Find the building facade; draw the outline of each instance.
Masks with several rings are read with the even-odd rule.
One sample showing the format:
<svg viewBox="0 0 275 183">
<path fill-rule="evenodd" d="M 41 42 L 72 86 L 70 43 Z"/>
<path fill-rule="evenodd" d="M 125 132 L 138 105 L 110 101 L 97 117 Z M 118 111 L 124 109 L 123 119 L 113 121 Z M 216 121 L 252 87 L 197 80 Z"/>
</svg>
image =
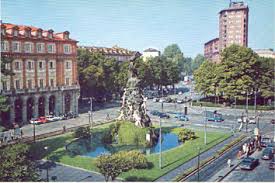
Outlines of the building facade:
<svg viewBox="0 0 275 183">
<path fill-rule="evenodd" d="M 142 54 L 143 58 L 144 62 L 145 61 L 149 59 L 149 58 L 153 58 L 159 56 L 160 56 L 160 51 L 156 49 L 152 48 L 147 48 L 149 49 L 145 49 L 143 52 L 143 56 Z"/>
<path fill-rule="evenodd" d="M 249 10 L 247 5 L 246 5 L 242 2 L 231 2 L 229 6 L 229 8 L 221 10 L 219 13 L 219 42 L 220 46 L 219 47 L 220 51 L 221 51 L 228 46 L 235 44 L 242 46 L 247 47 L 248 39 L 248 14 Z"/>
<path fill-rule="evenodd" d="M 275 59 L 275 51 L 272 49 L 256 49 L 254 50 L 260 57 L 271 58 Z"/>
<path fill-rule="evenodd" d="M 87 46 L 79 46 L 79 48 L 84 49 L 86 49 L 93 53 L 100 53 L 106 57 L 107 58 L 113 58 L 118 61 L 121 62 L 129 61 L 132 56 L 133 56 L 134 52 L 127 49 L 118 47 L 119 46 L 114 46 L 110 48 L 105 47 Z"/>
<path fill-rule="evenodd" d="M 78 83 L 77 64 L 76 55 L 77 57 L 77 41 L 70 38 L 68 31 L 56 33 L 52 30 L 43 30 L 40 28 L 29 26 L 9 24 L 10 23 L 1 23 L 1 52 L 2 56 L 11 60 L 11 63 L 5 64 L 6 69 L 11 70 L 13 74 L 10 76 L 2 75 L 2 94 L 8 97 L 8 101 L 10 105 L 10 110 L 2 115 L 2 121 L 21 123 L 27 123 L 29 119 L 52 114 L 58 115 L 70 112 L 78 114 L 78 101 L 80 88 Z"/>
<path fill-rule="evenodd" d="M 218 62 L 219 60 L 219 38 L 214 38 L 216 39 L 211 40 L 204 44 L 204 55 L 207 60 L 210 60 L 214 62 Z"/>
<path fill-rule="evenodd" d="M 247 5 L 246 5 L 242 2 L 232 2 L 229 4 L 229 8 L 224 9 L 219 12 L 219 38 L 216 38 L 209 41 L 204 45 L 204 53 L 205 57 L 214 62 L 220 62 L 220 54 L 224 48 L 225 48 L 233 44 L 235 44 L 246 47 L 248 46 L 248 17 L 249 9 Z M 210 49 L 214 44 L 215 48 L 218 42 L 218 52 L 216 52 L 216 50 L 212 48 L 213 52 L 212 54 Z"/>
</svg>

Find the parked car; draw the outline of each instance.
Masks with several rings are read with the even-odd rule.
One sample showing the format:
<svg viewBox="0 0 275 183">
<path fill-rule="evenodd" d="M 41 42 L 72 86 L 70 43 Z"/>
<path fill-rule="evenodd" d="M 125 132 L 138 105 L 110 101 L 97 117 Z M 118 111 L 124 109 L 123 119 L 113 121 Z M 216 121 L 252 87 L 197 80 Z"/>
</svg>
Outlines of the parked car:
<svg viewBox="0 0 275 183">
<path fill-rule="evenodd" d="M 165 99 L 164 98 L 160 98 L 159 101 L 161 103 L 165 102 Z"/>
<path fill-rule="evenodd" d="M 174 117 L 180 120 L 181 121 L 189 121 L 189 118 L 185 115 L 181 113 L 179 114 L 178 114 Z"/>
<path fill-rule="evenodd" d="M 165 102 L 168 103 L 174 102 L 173 101 L 170 97 L 166 97 L 168 98 L 165 98 Z"/>
<path fill-rule="evenodd" d="M 275 167 L 275 156 L 273 154 L 273 157 L 269 165 L 269 169 L 273 169 L 274 171 Z"/>
<path fill-rule="evenodd" d="M 159 102 L 160 99 L 158 98 L 153 98 L 153 102 Z"/>
<path fill-rule="evenodd" d="M 156 110 L 154 110 L 149 113 L 156 116 L 157 116 L 161 113 L 160 112 Z"/>
<path fill-rule="evenodd" d="M 220 114 L 215 111 L 214 112 L 210 111 L 206 111 L 206 115 L 207 121 L 210 121 L 221 122 L 225 120 L 222 118 L 222 114 Z"/>
<path fill-rule="evenodd" d="M 248 123 L 251 124 L 256 124 L 256 120 L 255 117 L 251 117 L 248 119 Z"/>
<path fill-rule="evenodd" d="M 31 124 L 37 124 L 38 122 L 38 118 L 31 118 L 30 121 Z"/>
<path fill-rule="evenodd" d="M 263 147 L 267 147 L 268 144 L 272 142 L 270 138 L 266 137 L 265 137 L 261 139 L 261 146 Z"/>
<path fill-rule="evenodd" d="M 184 103 L 184 99 L 179 99 L 178 98 L 177 103 L 180 104 Z"/>
<path fill-rule="evenodd" d="M 158 116 L 161 118 L 170 118 L 170 116 L 168 114 L 160 112 Z"/>
<path fill-rule="evenodd" d="M 241 169 L 250 170 L 254 169 L 259 163 L 259 159 L 254 158 L 250 157 L 247 157 L 245 158 L 241 161 L 240 166 Z"/>
<path fill-rule="evenodd" d="M 47 118 L 48 122 L 52 122 L 57 121 L 57 118 L 53 117 L 55 116 L 50 115 L 48 116 L 46 116 L 46 120 Z"/>
<path fill-rule="evenodd" d="M 265 160 L 269 160 L 273 158 L 273 156 L 272 149 L 267 147 L 267 149 L 266 147 L 262 153 L 262 159 Z"/>
<path fill-rule="evenodd" d="M 273 119 L 269 122 L 271 122 L 271 124 L 275 124 L 275 119 Z"/>
<path fill-rule="evenodd" d="M 272 150 L 273 155 L 275 152 L 275 142 L 267 144 L 267 148 L 273 149 Z"/>
</svg>

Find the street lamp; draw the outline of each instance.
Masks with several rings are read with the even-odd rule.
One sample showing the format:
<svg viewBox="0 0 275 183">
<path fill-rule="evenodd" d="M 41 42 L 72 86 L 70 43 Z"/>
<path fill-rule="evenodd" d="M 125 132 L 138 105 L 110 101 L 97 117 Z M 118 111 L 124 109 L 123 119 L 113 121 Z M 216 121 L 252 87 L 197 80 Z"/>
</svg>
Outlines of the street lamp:
<svg viewBox="0 0 275 183">
<path fill-rule="evenodd" d="M 64 87 L 62 85 L 61 90 L 62 98 L 61 96 L 62 100 L 62 104 L 61 102 L 62 108 L 62 112 L 61 112 L 63 115 L 64 111 L 64 100 L 63 95 Z"/>
<path fill-rule="evenodd" d="M 49 169 L 48 165 L 49 167 L 48 160 L 48 156 L 46 153 L 46 166 L 47 164 L 46 169 L 46 175 L 47 179 L 46 177 L 47 182 L 49 182 Z M 44 148 L 47 154 L 48 147 L 46 145 Z"/>
<path fill-rule="evenodd" d="M 90 110 L 91 114 L 90 112 L 92 127 L 93 125 L 93 99 L 94 98 L 90 97 Z"/>
<path fill-rule="evenodd" d="M 161 117 L 159 117 L 159 125 L 160 129 L 159 134 L 159 143 L 160 141 L 159 150 L 159 167 L 161 170 L 162 166 L 162 134 L 161 121 Z M 161 107 L 163 113 L 163 102 L 161 102 Z"/>
<path fill-rule="evenodd" d="M 198 147 L 198 152 L 197 159 L 198 157 L 197 164 L 198 169 L 197 167 L 198 170 L 197 179 L 198 183 L 199 181 L 199 174 L 200 168 L 199 170 L 200 166 L 200 147 Z"/>
</svg>

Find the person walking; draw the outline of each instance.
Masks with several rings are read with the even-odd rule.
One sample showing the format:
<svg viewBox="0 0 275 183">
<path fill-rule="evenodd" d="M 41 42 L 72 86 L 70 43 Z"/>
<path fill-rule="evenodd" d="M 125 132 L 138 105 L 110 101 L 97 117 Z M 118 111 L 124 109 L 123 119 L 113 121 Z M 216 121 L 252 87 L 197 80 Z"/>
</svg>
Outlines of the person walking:
<svg viewBox="0 0 275 183">
<path fill-rule="evenodd" d="M 227 162 L 229 169 L 231 166 L 231 159 L 228 159 Z"/>
</svg>

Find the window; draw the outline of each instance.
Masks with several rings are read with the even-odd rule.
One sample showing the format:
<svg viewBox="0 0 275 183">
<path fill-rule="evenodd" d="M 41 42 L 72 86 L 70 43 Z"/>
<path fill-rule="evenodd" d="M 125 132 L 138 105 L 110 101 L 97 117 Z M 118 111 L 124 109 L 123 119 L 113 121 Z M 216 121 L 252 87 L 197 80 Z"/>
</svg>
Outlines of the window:
<svg viewBox="0 0 275 183">
<path fill-rule="evenodd" d="M 38 32 L 37 33 L 38 38 L 41 38 L 42 37 L 42 33 L 40 31 Z"/>
<path fill-rule="evenodd" d="M 4 28 L 1 29 L 1 34 L 4 35 L 6 34 L 6 29 Z"/>
<path fill-rule="evenodd" d="M 14 30 L 13 34 L 14 36 L 18 36 L 18 30 Z"/>
<path fill-rule="evenodd" d="M 9 51 L 9 42 L 7 41 L 1 41 L 1 51 L 5 52 Z"/>
<path fill-rule="evenodd" d="M 54 79 L 50 79 L 50 86 L 54 87 Z"/>
<path fill-rule="evenodd" d="M 66 63 L 66 69 L 71 69 L 71 63 L 72 62 L 68 61 Z"/>
<path fill-rule="evenodd" d="M 49 69 L 54 69 L 55 67 L 54 68 L 54 63 L 55 62 L 51 61 L 49 63 Z"/>
<path fill-rule="evenodd" d="M 36 49 L 37 53 L 44 53 L 44 43 L 37 43 L 36 45 Z"/>
<path fill-rule="evenodd" d="M 71 52 L 71 45 L 67 44 L 64 44 L 63 47 L 65 55 L 66 54 L 70 54 Z"/>
<path fill-rule="evenodd" d="M 25 35 L 26 37 L 30 37 L 31 33 L 30 31 L 25 31 Z"/>
<path fill-rule="evenodd" d="M 28 80 L 27 83 L 29 89 L 33 88 L 32 87 L 32 80 Z"/>
<path fill-rule="evenodd" d="M 44 80 L 42 79 L 39 80 L 40 86 L 42 89 L 43 87 Z"/>
<path fill-rule="evenodd" d="M 21 62 L 17 61 L 15 63 L 15 70 L 21 70 Z"/>
<path fill-rule="evenodd" d="M 34 63 L 32 61 L 28 61 L 27 64 L 27 69 L 29 70 L 33 70 L 34 66 Z"/>
<path fill-rule="evenodd" d="M 43 68 L 43 62 L 41 60 L 39 63 L 39 69 L 42 70 Z"/>
<path fill-rule="evenodd" d="M 28 53 L 32 53 L 33 51 L 33 43 L 27 42 L 25 43 L 24 44 L 24 52 Z"/>
<path fill-rule="evenodd" d="M 66 83 L 64 84 L 69 85 L 70 85 L 70 78 L 66 78 Z"/>
<path fill-rule="evenodd" d="M 50 32 L 48 37 L 51 39 L 53 38 L 53 34 L 51 33 Z"/>
<path fill-rule="evenodd" d="M 6 63 L 5 65 L 5 69 L 8 70 L 10 70 L 10 63 Z"/>
<path fill-rule="evenodd" d="M 48 53 L 55 53 L 55 44 L 48 44 L 47 47 Z"/>
<path fill-rule="evenodd" d="M 15 52 L 20 52 L 20 42 L 12 42 L 12 51 Z"/>
<path fill-rule="evenodd" d="M 2 84 L 3 90 L 7 90 L 7 82 L 6 81 L 2 81 Z"/>
<path fill-rule="evenodd" d="M 15 85 L 16 89 L 20 89 L 20 80 L 16 80 L 15 83 Z"/>
</svg>

